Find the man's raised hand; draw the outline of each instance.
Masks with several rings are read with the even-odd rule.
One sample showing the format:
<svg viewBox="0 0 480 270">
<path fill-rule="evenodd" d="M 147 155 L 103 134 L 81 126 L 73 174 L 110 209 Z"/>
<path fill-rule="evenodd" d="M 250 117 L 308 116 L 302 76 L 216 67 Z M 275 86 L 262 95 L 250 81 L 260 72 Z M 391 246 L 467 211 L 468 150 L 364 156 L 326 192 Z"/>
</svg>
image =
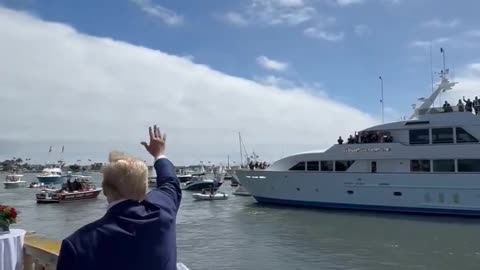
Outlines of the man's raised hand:
<svg viewBox="0 0 480 270">
<path fill-rule="evenodd" d="M 163 155 L 165 150 L 166 133 L 162 135 L 159 128 L 155 125 L 154 124 L 153 130 L 151 126 L 149 129 L 150 143 L 144 142 L 140 142 L 153 157 L 157 157 Z"/>
</svg>

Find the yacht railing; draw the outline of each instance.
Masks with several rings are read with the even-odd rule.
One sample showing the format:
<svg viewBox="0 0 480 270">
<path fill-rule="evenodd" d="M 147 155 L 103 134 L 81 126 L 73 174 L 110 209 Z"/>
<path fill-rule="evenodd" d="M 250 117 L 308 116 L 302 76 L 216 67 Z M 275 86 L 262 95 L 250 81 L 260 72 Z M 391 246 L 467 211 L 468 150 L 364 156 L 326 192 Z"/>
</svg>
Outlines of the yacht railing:
<svg viewBox="0 0 480 270">
<path fill-rule="evenodd" d="M 421 109 L 417 109 L 417 113 L 418 115 L 435 114 L 443 113 L 460 112 L 457 106 L 451 106 L 452 111 L 445 111 L 443 107 L 436 107 Z M 465 109 L 464 107 L 464 112 L 467 112 Z M 472 113 L 473 112 L 468 112 L 470 113 Z"/>
<path fill-rule="evenodd" d="M 24 270 L 52 270 L 56 269 L 57 262 L 60 249 L 61 245 L 61 242 L 54 240 L 48 238 L 34 233 L 27 233 L 24 240 L 24 252 L 23 256 Z M 189 270 L 185 265 L 181 263 L 177 263 L 177 270 Z"/>
</svg>

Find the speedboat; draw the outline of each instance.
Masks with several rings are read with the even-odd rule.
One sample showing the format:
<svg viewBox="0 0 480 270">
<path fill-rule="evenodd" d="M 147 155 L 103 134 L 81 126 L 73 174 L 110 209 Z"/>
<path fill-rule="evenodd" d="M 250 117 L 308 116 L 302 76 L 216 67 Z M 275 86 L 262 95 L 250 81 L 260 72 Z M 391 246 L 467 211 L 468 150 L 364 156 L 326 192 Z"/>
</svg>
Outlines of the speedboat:
<svg viewBox="0 0 480 270">
<path fill-rule="evenodd" d="M 210 179 L 206 179 L 202 177 L 192 177 L 192 180 L 186 182 L 182 188 L 184 190 L 201 191 L 199 190 L 211 188 L 213 186 L 216 191 L 223 183 L 223 182 Z"/>
<path fill-rule="evenodd" d="M 241 196 L 251 196 L 247 189 L 244 187 L 240 185 L 239 185 L 235 191 L 231 193 L 234 195 Z"/>
<path fill-rule="evenodd" d="M 179 173 L 176 175 L 178 180 L 182 183 L 185 183 L 191 180 L 195 177 L 208 177 L 206 173 L 205 166 L 204 168 L 203 164 L 199 166 L 200 167 L 196 166 L 191 167 L 188 169 L 179 169 Z"/>
<path fill-rule="evenodd" d="M 193 193 L 192 196 L 195 200 L 224 200 L 228 199 L 228 195 L 222 192 L 216 192 L 213 194 L 212 194 L 208 192 L 204 192 L 200 193 Z"/>
<path fill-rule="evenodd" d="M 22 180 L 23 175 L 14 173 L 15 174 L 10 174 L 6 176 L 4 183 L 4 187 L 7 188 L 15 188 L 22 187 L 26 186 L 26 181 Z"/>
<path fill-rule="evenodd" d="M 428 98 L 422 98 L 409 119 L 395 122 L 381 124 L 368 128 L 349 138 L 348 143 L 336 143 L 325 151 L 313 151 L 296 154 L 280 159 L 264 170 L 235 170 L 240 182 L 259 203 L 267 203 L 298 206 L 343 209 L 404 212 L 426 214 L 469 215 L 480 216 L 480 125 L 480 116 L 447 103 L 442 107 L 435 107 L 434 102 L 441 92 L 453 91 L 457 83 L 447 79 L 448 71 L 442 71 L 440 82 Z"/>
<path fill-rule="evenodd" d="M 31 182 L 26 186 L 29 188 L 42 188 L 46 185 L 45 184 L 37 182 Z"/>
<path fill-rule="evenodd" d="M 185 183 L 191 180 L 193 176 L 192 174 L 179 174 L 181 175 L 177 175 L 178 180 L 182 183 Z"/>
<path fill-rule="evenodd" d="M 53 167 L 55 168 L 46 168 L 42 170 L 41 174 L 40 174 L 36 176 L 40 183 L 49 184 L 55 184 L 60 183 L 62 182 L 64 177 L 63 174 L 62 170 L 59 168 Z"/>
<path fill-rule="evenodd" d="M 156 179 L 153 179 L 149 178 L 148 181 L 148 187 L 156 187 L 157 183 L 156 184 Z"/>
</svg>

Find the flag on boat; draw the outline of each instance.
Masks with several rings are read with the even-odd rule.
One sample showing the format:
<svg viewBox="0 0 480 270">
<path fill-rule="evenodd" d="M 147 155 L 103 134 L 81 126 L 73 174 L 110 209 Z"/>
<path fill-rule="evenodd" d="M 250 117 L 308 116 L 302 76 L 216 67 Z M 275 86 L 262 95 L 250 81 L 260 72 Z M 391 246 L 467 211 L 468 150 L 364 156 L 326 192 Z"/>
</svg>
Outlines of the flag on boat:
<svg viewBox="0 0 480 270">
<path fill-rule="evenodd" d="M 442 53 L 444 53 L 444 50 L 442 46 L 440 49 L 441 54 Z"/>
<path fill-rule="evenodd" d="M 62 146 L 62 151 L 60 152 L 64 153 L 64 146 Z"/>
<path fill-rule="evenodd" d="M 50 152 L 52 152 L 52 146 L 50 146 L 49 151 Z"/>
</svg>

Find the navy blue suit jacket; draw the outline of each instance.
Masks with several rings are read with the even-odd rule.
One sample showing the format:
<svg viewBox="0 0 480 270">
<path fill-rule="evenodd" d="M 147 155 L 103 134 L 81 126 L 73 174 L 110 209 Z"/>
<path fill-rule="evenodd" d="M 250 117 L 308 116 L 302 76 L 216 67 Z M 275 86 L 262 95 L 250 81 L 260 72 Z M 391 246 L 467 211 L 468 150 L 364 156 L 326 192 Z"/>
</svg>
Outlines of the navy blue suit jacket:
<svg viewBox="0 0 480 270">
<path fill-rule="evenodd" d="M 127 270 L 176 270 L 176 216 L 181 200 L 181 189 L 175 173 L 175 168 L 169 160 L 164 158 L 156 161 L 154 165 L 157 176 L 157 187 L 146 195 L 145 201 L 140 202 L 129 200 L 123 201 L 111 207 L 102 218 L 81 228 L 70 236 L 63 240 L 56 270 L 102 270 L 113 269 L 118 270 L 122 269 Z"/>
</svg>

